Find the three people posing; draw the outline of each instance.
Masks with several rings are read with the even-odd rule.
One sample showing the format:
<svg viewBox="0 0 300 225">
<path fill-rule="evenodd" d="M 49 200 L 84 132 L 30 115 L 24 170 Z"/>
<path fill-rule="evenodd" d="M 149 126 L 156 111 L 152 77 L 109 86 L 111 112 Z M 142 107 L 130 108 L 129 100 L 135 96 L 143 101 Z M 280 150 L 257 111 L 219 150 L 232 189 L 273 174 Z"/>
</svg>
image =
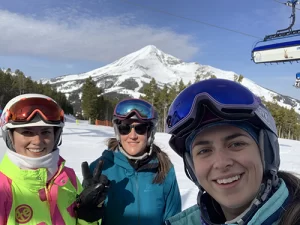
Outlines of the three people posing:
<svg viewBox="0 0 300 225">
<path fill-rule="evenodd" d="M 192 224 L 264 224 L 291 225 L 300 223 L 300 210 L 299 179 L 290 173 L 279 170 L 280 158 L 277 131 L 273 117 L 257 96 L 243 86 L 233 81 L 218 79 L 212 79 L 193 84 L 180 93 L 173 102 L 168 113 L 167 130 L 172 136 L 169 142 L 172 149 L 182 157 L 187 175 L 199 188 L 197 204 L 181 212 L 181 200 L 173 165 L 165 153 L 154 143 L 157 121 L 157 115 L 151 104 L 139 99 L 130 99 L 122 101 L 115 108 L 113 122 L 116 136 L 108 141 L 108 149 L 87 169 L 87 164 L 82 165 L 84 177 L 83 190 L 75 175 L 74 171 L 64 166 L 64 161 L 59 155 L 58 147 L 64 120 L 60 108 L 45 96 L 26 96 L 9 102 L 3 111 L 1 119 L 4 140 L 8 148 L 0 166 L 1 177 L 0 224 L 13 223 L 22 224 L 27 220 L 34 224 L 86 224 L 86 215 L 99 217 L 91 220 L 104 218 L 101 224 L 160 224 L 164 223 L 173 225 Z M 30 98 L 46 99 L 35 105 L 37 111 L 31 110 L 23 111 L 30 102 Z M 45 107 L 52 112 L 60 112 L 54 115 L 46 112 Z M 102 165 L 104 170 L 100 175 Z"/>
</svg>

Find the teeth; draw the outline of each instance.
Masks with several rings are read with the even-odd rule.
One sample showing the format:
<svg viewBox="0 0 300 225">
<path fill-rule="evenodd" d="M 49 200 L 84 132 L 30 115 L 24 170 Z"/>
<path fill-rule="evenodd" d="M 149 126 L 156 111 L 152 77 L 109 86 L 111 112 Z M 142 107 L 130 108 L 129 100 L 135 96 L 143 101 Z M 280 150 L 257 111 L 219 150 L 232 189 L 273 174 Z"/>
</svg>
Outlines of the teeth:
<svg viewBox="0 0 300 225">
<path fill-rule="evenodd" d="M 42 152 L 44 149 L 45 148 L 41 149 L 27 149 L 30 151 L 36 153 Z"/>
<path fill-rule="evenodd" d="M 236 176 L 230 178 L 224 179 L 218 179 L 217 182 L 219 184 L 225 184 L 232 183 L 234 181 L 239 180 L 241 176 L 240 175 L 236 175 Z"/>
</svg>

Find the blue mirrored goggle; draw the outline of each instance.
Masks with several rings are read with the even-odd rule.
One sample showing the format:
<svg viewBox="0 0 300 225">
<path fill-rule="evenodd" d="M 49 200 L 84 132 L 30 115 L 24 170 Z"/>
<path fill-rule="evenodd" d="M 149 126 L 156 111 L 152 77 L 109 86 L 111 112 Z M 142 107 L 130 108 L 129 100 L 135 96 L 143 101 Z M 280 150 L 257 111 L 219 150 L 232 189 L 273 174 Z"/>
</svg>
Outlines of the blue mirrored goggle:
<svg viewBox="0 0 300 225">
<path fill-rule="evenodd" d="M 257 109 L 260 103 L 260 99 L 253 95 L 252 92 L 240 84 L 229 80 L 221 79 L 210 79 L 196 83 L 183 90 L 176 98 L 170 106 L 166 123 L 166 129 L 168 133 L 171 133 L 190 119 L 194 119 L 199 105 L 207 104 L 213 107 L 215 111 L 226 118 L 241 117 L 253 116 L 254 110 Z"/>
<path fill-rule="evenodd" d="M 143 100 L 139 99 L 128 99 L 120 102 L 119 102 L 115 108 L 114 112 L 114 116 L 115 116 L 120 119 L 125 119 L 129 117 L 133 114 L 135 113 L 139 119 L 144 120 L 149 120 L 154 118 L 155 116 L 155 111 L 152 105 L 149 103 Z"/>
</svg>

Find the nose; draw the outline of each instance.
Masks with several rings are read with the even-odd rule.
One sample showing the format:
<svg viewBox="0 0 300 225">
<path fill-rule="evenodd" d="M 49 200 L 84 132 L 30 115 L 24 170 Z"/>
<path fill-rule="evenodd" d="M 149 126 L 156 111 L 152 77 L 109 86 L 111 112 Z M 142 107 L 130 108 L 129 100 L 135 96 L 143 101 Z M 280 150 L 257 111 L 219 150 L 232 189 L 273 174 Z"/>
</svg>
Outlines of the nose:
<svg viewBox="0 0 300 225">
<path fill-rule="evenodd" d="M 134 139 L 138 137 L 136 132 L 134 128 L 131 128 L 131 130 L 129 134 L 129 138 Z"/>
<path fill-rule="evenodd" d="M 42 141 L 42 136 L 40 134 L 36 134 L 32 137 L 32 141 L 31 142 L 36 145 L 39 145 Z"/>
<path fill-rule="evenodd" d="M 215 169 L 222 170 L 226 170 L 232 166 L 234 162 L 231 155 L 227 152 L 223 150 L 219 150 L 215 151 L 215 157 L 213 167 Z"/>
</svg>

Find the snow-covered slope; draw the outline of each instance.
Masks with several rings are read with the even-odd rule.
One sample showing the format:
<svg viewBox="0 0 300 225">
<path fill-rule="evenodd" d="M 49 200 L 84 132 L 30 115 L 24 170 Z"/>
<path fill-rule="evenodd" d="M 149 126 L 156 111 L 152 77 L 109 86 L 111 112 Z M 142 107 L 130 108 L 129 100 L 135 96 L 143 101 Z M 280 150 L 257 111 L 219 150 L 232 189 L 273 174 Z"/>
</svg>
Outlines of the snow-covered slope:
<svg viewBox="0 0 300 225">
<path fill-rule="evenodd" d="M 44 83 L 48 82 L 57 88 L 57 90 L 67 94 L 67 95 L 73 92 L 81 93 L 81 88 L 86 78 L 90 76 L 96 81 L 98 86 L 103 88 L 106 93 L 114 92 L 115 93 L 126 94 L 134 97 L 138 97 L 142 94 L 139 91 L 144 83 L 149 83 L 153 77 L 161 87 L 165 84 L 171 84 L 182 79 L 186 85 L 189 81 L 194 82 L 196 75 L 200 75 L 200 79 L 207 79 L 213 76 L 226 79 L 235 80 L 238 76 L 235 72 L 222 70 L 206 65 L 202 65 L 195 62 L 187 63 L 177 58 L 163 52 L 152 45 L 150 45 L 121 58 L 112 63 L 97 69 L 85 73 L 61 76 L 49 80 L 45 79 L 40 80 Z M 289 108 L 294 107 L 297 112 L 300 113 L 300 101 L 287 96 L 283 96 L 277 93 L 262 87 L 247 78 L 244 78 L 241 83 L 253 91 L 254 93 L 268 101 L 273 101 L 274 99 L 282 106 Z"/>
</svg>

